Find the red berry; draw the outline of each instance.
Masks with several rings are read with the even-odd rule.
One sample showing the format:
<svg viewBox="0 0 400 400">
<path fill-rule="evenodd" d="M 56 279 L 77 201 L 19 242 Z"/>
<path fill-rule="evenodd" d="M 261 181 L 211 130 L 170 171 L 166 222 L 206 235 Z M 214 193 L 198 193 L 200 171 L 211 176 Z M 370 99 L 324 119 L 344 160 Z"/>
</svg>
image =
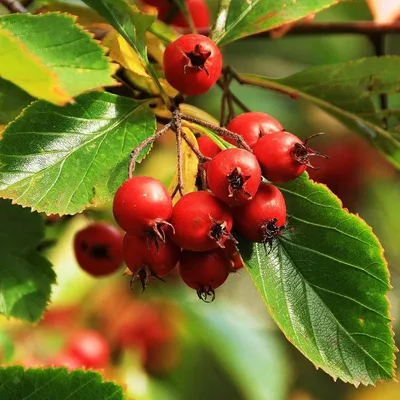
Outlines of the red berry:
<svg viewBox="0 0 400 400">
<path fill-rule="evenodd" d="M 205 136 L 201 136 L 197 138 L 197 141 L 199 149 L 199 150 L 203 155 L 207 157 L 212 158 L 221 152 L 221 148 L 212 140 L 209 137 Z"/>
<path fill-rule="evenodd" d="M 186 194 L 175 204 L 171 218 L 171 222 L 175 229 L 175 233 L 172 237 L 173 241 L 181 247 L 188 250 L 197 251 L 205 251 L 224 246 L 224 241 L 232 237 L 230 233 L 232 228 L 233 219 L 229 207 L 210 193 L 205 191 L 199 191 Z"/>
<path fill-rule="evenodd" d="M 75 332 L 69 339 L 66 353 L 82 361 L 82 365 L 88 368 L 103 368 L 107 366 L 110 360 L 110 350 L 108 342 L 106 340 L 99 332 L 91 330 L 80 330 L 82 331 Z"/>
<path fill-rule="evenodd" d="M 180 258 L 179 265 L 180 274 L 183 281 L 190 287 L 196 290 L 200 299 L 207 301 L 208 296 L 212 296 L 210 301 L 214 301 L 215 295 L 214 290 L 223 284 L 226 280 L 230 271 L 230 262 L 224 250 L 220 249 L 215 249 L 213 250 L 199 253 L 190 251 L 183 251 Z"/>
<path fill-rule="evenodd" d="M 187 34 L 168 45 L 165 51 L 163 60 L 165 77 L 170 84 L 182 93 L 188 95 L 198 95 L 207 92 L 215 83 L 221 74 L 222 66 L 222 57 L 218 48 L 214 42 L 206 36 L 198 34 Z"/>
<path fill-rule="evenodd" d="M 144 234 L 155 234 L 163 240 L 162 226 L 167 224 L 172 212 L 172 199 L 165 186 L 159 181 L 150 177 L 142 176 L 138 176 L 130 179 L 122 184 L 116 193 L 113 204 L 113 211 L 115 219 L 122 229 L 128 232 L 139 235 Z"/>
<path fill-rule="evenodd" d="M 286 221 L 286 206 L 284 198 L 281 192 L 276 186 L 262 182 L 257 193 L 252 201 L 240 208 L 235 209 L 234 217 L 235 219 L 235 228 L 239 234 L 247 240 L 254 242 L 271 243 L 272 239 L 278 235 L 284 228 Z"/>
<path fill-rule="evenodd" d="M 247 150 L 235 148 L 231 148 L 223 151 L 217 155 L 210 161 L 207 171 L 207 180 L 210 190 L 220 199 L 231 206 L 240 206 L 245 204 L 254 197 L 261 182 L 261 170 L 256 157 Z"/>
<path fill-rule="evenodd" d="M 158 17 L 159 19 L 176 27 L 183 28 L 189 28 L 189 24 L 185 16 L 171 0 L 141 0 L 145 3 L 157 8 L 158 12 Z M 191 17 L 194 25 L 197 29 L 204 29 L 209 27 L 210 23 L 210 16 L 207 4 L 205 0 L 186 0 L 186 6 Z"/>
<path fill-rule="evenodd" d="M 296 136 L 286 131 L 281 133 L 272 133 L 261 138 L 253 148 L 255 154 L 262 168 L 264 177 L 274 183 L 282 183 L 287 182 L 296 178 L 304 172 L 307 167 L 314 168 L 310 163 L 309 157 L 313 155 L 321 156 L 327 158 L 322 154 L 311 150 L 307 145 L 307 139 L 304 143 Z"/>
<path fill-rule="evenodd" d="M 81 230 L 75 235 L 74 242 L 74 250 L 77 261 L 81 268 L 92 276 L 103 276 L 111 274 L 117 271 L 121 266 L 123 262 L 122 251 L 122 242 L 123 238 L 121 232 L 116 228 L 110 225 L 103 223 L 94 223 Z"/>
<path fill-rule="evenodd" d="M 225 251 L 230 261 L 230 272 L 236 272 L 240 269 L 244 267 L 242 259 L 238 251 L 237 250 L 234 242 L 230 240 L 229 240 L 225 242 Z"/>
<path fill-rule="evenodd" d="M 229 122 L 227 129 L 242 136 L 246 143 L 252 148 L 260 138 L 271 133 L 284 131 L 282 125 L 275 119 L 266 113 L 256 112 L 246 112 L 236 117 Z M 229 138 L 223 138 L 227 141 L 237 146 L 236 140 Z"/>
<path fill-rule="evenodd" d="M 127 266 L 133 273 L 133 279 L 139 277 L 144 291 L 150 275 L 159 278 L 166 275 L 174 269 L 178 262 L 180 252 L 180 248 L 174 243 L 167 236 L 165 242 L 156 241 L 151 237 L 139 236 L 128 233 L 124 236 L 123 249 L 124 259 Z"/>
<path fill-rule="evenodd" d="M 194 26 L 198 29 L 207 29 L 210 25 L 210 15 L 209 11 L 208 6 L 205 0 L 187 0 L 186 4 L 188 11 L 191 16 Z M 182 28 L 189 28 L 189 24 L 185 16 L 182 12 L 179 12 L 175 18 L 171 21 L 171 25 Z"/>
</svg>

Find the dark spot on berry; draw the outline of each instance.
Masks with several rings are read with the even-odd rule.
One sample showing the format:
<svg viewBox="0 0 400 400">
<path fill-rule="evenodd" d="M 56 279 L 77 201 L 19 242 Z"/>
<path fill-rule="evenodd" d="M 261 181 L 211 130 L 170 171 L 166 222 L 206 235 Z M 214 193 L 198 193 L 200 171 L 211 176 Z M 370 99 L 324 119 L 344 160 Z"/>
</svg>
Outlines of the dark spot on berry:
<svg viewBox="0 0 400 400">
<path fill-rule="evenodd" d="M 205 66 L 205 63 L 210 56 L 211 55 L 211 51 L 207 51 L 202 45 L 198 44 L 196 44 L 193 51 L 184 53 L 186 57 L 187 57 L 189 61 L 187 65 L 185 65 L 185 73 L 187 68 L 192 68 L 204 71 L 207 75 L 209 75 L 208 71 Z"/>
<path fill-rule="evenodd" d="M 278 218 L 273 218 L 272 220 L 266 221 L 265 222 L 262 226 L 263 243 L 267 243 L 271 244 L 273 239 L 278 235 L 279 235 L 281 231 L 285 229 L 286 225 L 280 226 L 276 225 L 277 219 Z"/>
<path fill-rule="evenodd" d="M 90 250 L 90 254 L 93 258 L 98 259 L 109 259 L 110 257 L 109 253 L 107 252 L 109 251 L 108 246 L 102 245 L 94 245 Z"/>
<path fill-rule="evenodd" d="M 83 251 L 86 252 L 89 248 L 89 247 L 86 241 L 82 241 L 80 246 Z"/>
</svg>

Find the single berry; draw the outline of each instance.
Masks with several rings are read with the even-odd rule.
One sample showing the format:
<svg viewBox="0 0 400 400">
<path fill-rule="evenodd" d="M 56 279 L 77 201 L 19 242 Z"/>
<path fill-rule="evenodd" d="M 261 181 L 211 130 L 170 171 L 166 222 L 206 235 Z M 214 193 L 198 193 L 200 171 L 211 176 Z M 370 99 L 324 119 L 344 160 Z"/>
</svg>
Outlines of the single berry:
<svg viewBox="0 0 400 400">
<path fill-rule="evenodd" d="M 210 302 L 214 301 L 215 295 L 214 290 L 223 284 L 226 280 L 229 274 L 231 266 L 228 258 L 224 250 L 220 249 L 216 249 L 205 252 L 182 251 L 179 263 L 179 269 L 182 280 L 184 281 L 186 285 L 196 290 L 199 298 L 208 303 L 208 296 L 212 296 Z"/>
<path fill-rule="evenodd" d="M 284 198 L 279 189 L 274 185 L 262 182 L 257 192 L 252 201 L 248 202 L 245 206 L 235 209 L 234 215 L 235 221 L 235 230 L 247 240 L 254 242 L 269 243 L 284 229 L 286 222 L 286 206 Z"/>
<path fill-rule="evenodd" d="M 246 143 L 252 148 L 258 141 L 262 137 L 271 133 L 284 131 L 282 125 L 275 119 L 266 113 L 256 112 L 247 112 L 237 116 L 228 123 L 227 129 L 242 136 Z M 231 138 L 223 138 L 232 144 L 237 145 L 236 141 Z"/>
<path fill-rule="evenodd" d="M 113 207 L 114 218 L 123 230 L 137 235 L 148 234 L 154 234 L 164 241 L 164 236 L 162 227 L 167 225 L 172 212 L 172 199 L 165 186 L 159 181 L 150 177 L 142 176 L 138 176 L 130 179 L 123 183 L 117 191 L 114 198 Z"/>
<path fill-rule="evenodd" d="M 186 34 L 169 44 L 164 53 L 163 61 L 165 77 L 172 86 L 183 94 L 188 95 L 198 95 L 207 92 L 215 83 L 221 74 L 222 66 L 222 57 L 218 48 L 214 42 L 206 36 L 198 34 Z"/>
<path fill-rule="evenodd" d="M 209 137 L 205 136 L 201 136 L 197 138 L 197 140 L 199 151 L 206 157 L 212 158 L 214 157 L 219 153 L 221 152 L 221 148 L 212 140 Z M 204 166 L 207 167 L 205 166 L 209 164 L 207 161 Z"/>
<path fill-rule="evenodd" d="M 76 259 L 80 267 L 92 276 L 103 276 L 111 274 L 117 271 L 123 263 L 122 248 L 122 243 L 123 237 L 121 233 L 116 227 L 103 223 L 94 223 L 76 233 L 74 240 L 74 250 Z"/>
<path fill-rule="evenodd" d="M 103 368 L 107 366 L 110 360 L 110 350 L 109 345 L 105 338 L 98 332 L 93 330 L 82 330 L 76 332 L 69 338 L 66 350 L 66 353 L 82 361 L 82 365 L 88 368 Z"/>
<path fill-rule="evenodd" d="M 231 148 L 223 151 L 217 155 L 210 161 L 207 171 L 207 181 L 210 189 L 214 195 L 226 203 L 231 206 L 242 206 L 252 199 L 256 193 L 261 181 L 261 169 L 256 157 L 247 150 L 235 148 Z"/>
<path fill-rule="evenodd" d="M 189 24 L 183 12 L 180 11 L 178 6 L 171 0 L 141 0 L 145 3 L 157 8 L 158 12 L 158 18 L 163 21 L 179 28 L 189 28 Z M 210 15 L 208 6 L 205 0 L 186 0 L 186 6 L 194 25 L 198 29 L 207 29 L 210 25 Z"/>
<path fill-rule="evenodd" d="M 175 233 L 172 238 L 175 243 L 184 249 L 201 252 L 224 246 L 224 242 L 228 239 L 232 238 L 231 232 L 233 221 L 232 215 L 229 207 L 209 192 L 203 191 L 199 191 L 186 194 L 175 204 L 170 222 L 174 225 Z"/>
<path fill-rule="evenodd" d="M 276 183 L 283 183 L 295 179 L 305 171 L 307 167 L 314 168 L 310 163 L 310 156 L 318 156 L 328 158 L 321 153 L 311 150 L 307 144 L 308 140 L 317 135 L 314 135 L 304 142 L 296 136 L 287 132 L 280 133 L 272 133 L 261 138 L 253 148 L 255 154 L 261 166 L 263 172 L 263 176 L 270 181 Z"/>
<path fill-rule="evenodd" d="M 144 290 L 150 277 L 162 278 L 174 269 L 178 262 L 180 252 L 180 248 L 173 242 L 169 238 L 169 234 L 166 238 L 165 242 L 160 242 L 149 236 L 140 236 L 127 233 L 124 238 L 123 245 L 123 249 L 124 259 L 127 266 L 131 271 L 133 275 L 132 280 L 139 278 L 141 282 L 143 290 Z"/>
<path fill-rule="evenodd" d="M 230 262 L 230 272 L 234 273 L 235 272 L 244 267 L 242 258 L 237 250 L 234 242 L 230 240 L 229 240 L 225 242 L 225 251 L 227 255 Z"/>
</svg>

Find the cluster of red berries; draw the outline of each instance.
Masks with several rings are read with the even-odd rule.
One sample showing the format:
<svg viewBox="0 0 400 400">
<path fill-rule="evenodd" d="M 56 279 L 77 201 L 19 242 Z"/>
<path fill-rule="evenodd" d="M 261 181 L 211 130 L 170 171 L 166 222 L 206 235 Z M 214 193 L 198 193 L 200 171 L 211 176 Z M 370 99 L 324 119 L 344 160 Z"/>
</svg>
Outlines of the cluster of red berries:
<svg viewBox="0 0 400 400">
<path fill-rule="evenodd" d="M 270 181 L 278 183 L 286 182 L 299 176 L 309 164 L 309 156 L 317 154 L 298 138 L 284 130 L 277 120 L 264 113 L 245 113 L 232 120 L 228 127 L 232 131 L 240 134 L 254 152 L 239 148 L 232 148 L 220 151 L 211 139 L 199 137 L 199 147 L 204 156 L 213 158 L 205 165 L 209 190 L 202 190 L 186 194 L 174 206 L 170 195 L 162 183 L 150 177 L 134 177 L 123 183 L 114 197 L 113 210 L 115 220 L 126 233 L 123 244 L 123 257 L 134 278 L 139 277 L 144 288 L 150 276 L 161 278 L 171 272 L 178 263 L 182 280 L 190 287 L 196 290 L 201 300 L 214 299 L 214 290 L 225 282 L 229 273 L 241 267 L 242 262 L 235 246 L 236 240 L 233 234 L 233 229 L 243 238 L 253 242 L 270 243 L 284 229 L 286 222 L 286 207 L 284 197 L 276 186 L 261 181 L 262 175 Z"/>
</svg>

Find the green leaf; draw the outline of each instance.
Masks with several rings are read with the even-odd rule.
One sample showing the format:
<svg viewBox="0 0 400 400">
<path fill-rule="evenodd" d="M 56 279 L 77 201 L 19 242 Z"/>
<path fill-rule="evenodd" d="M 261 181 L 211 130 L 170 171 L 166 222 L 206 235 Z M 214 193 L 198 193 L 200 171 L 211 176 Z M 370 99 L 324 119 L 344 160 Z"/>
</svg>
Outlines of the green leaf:
<svg viewBox="0 0 400 400">
<path fill-rule="evenodd" d="M 271 89 L 286 94 L 295 99 L 300 98 L 310 102 L 337 118 L 347 126 L 359 133 L 383 152 L 386 157 L 396 168 L 400 169 L 400 143 L 398 139 L 398 132 L 385 130 L 384 116 L 388 118 L 389 127 L 391 124 L 390 116 L 397 122 L 395 110 L 388 110 L 382 113 L 373 102 L 380 93 L 397 93 L 400 83 L 400 77 L 398 73 L 400 69 L 400 57 L 392 56 L 366 58 L 339 64 L 318 66 L 310 68 L 288 77 L 281 79 L 271 79 L 253 75 L 239 74 L 244 83 Z"/>
<path fill-rule="evenodd" d="M 12 341 L 12 338 L 6 333 L 2 331 L 0 331 L 0 364 L 5 364 L 10 362 L 11 361 L 14 354 L 14 345 Z"/>
<path fill-rule="evenodd" d="M 370 227 L 358 217 L 349 213 L 341 207 L 340 201 L 322 185 L 313 183 L 304 173 L 300 178 L 280 187 L 285 197 L 290 215 L 289 228 L 275 240 L 271 249 L 261 244 L 252 244 L 240 241 L 240 251 L 247 264 L 247 269 L 274 319 L 289 340 L 319 368 L 321 368 L 332 376 L 354 384 L 373 384 L 379 379 L 392 380 L 394 367 L 394 351 L 393 334 L 390 324 L 389 302 L 386 296 L 390 288 L 389 275 L 381 246 Z"/>
<path fill-rule="evenodd" d="M 6 316 L 18 318 L 34 323 L 40 319 L 50 298 L 51 290 L 51 285 L 55 283 L 55 275 L 48 260 L 42 257 L 36 250 L 44 235 L 44 225 L 43 220 L 39 214 L 33 213 L 28 209 L 13 205 L 7 200 L 0 199 L 0 252 L 1 256 L 0 267 L 0 312 Z"/>
<path fill-rule="evenodd" d="M 146 47 L 146 41 L 145 34 L 148 29 L 155 20 L 157 16 L 145 14 L 136 9 L 123 0 L 83 0 L 83 2 L 95 10 L 119 32 L 124 38 L 135 50 L 143 61 L 147 64 L 148 63 Z"/>
<path fill-rule="evenodd" d="M 91 39 L 90 35 L 74 23 L 74 18 L 68 15 L 53 13 L 42 15 L 16 14 L 1 16 L 0 21 L 0 77 L 10 81 L 19 86 L 32 96 L 46 100 L 55 104 L 61 105 L 71 101 L 73 97 L 83 92 L 100 87 L 115 84 L 112 75 L 116 69 L 104 55 L 104 51 L 96 42 Z"/>
<path fill-rule="evenodd" d="M 156 128 L 155 118 L 146 103 L 102 92 L 92 92 L 75 98 L 75 103 L 59 108 L 43 101 L 37 101 L 25 109 L 23 113 L 3 131 L 3 138 L 0 142 L 0 196 L 13 199 L 16 203 L 49 213 L 70 214 L 78 213 L 89 206 L 110 201 L 121 183 L 126 179 L 130 152 L 146 138 L 152 135 Z M 139 159 L 143 158 L 147 151 L 144 151 Z"/>
<path fill-rule="evenodd" d="M 31 96 L 22 90 L 17 86 L 8 81 L 4 80 L 0 78 L 0 124 L 6 124 L 18 116 L 18 115 L 22 110 L 25 107 L 34 100 Z"/>
<path fill-rule="evenodd" d="M 311 13 L 317 12 L 332 5 L 337 3 L 337 0 L 299 0 L 295 1 L 279 0 L 254 0 L 250 1 L 236 0 L 222 0 L 220 8 L 215 25 L 212 30 L 211 35 L 212 39 L 219 45 L 224 45 L 244 37 L 275 28 L 289 22 L 292 22 L 300 19 Z"/>
<path fill-rule="evenodd" d="M 99 373 L 91 371 L 75 370 L 69 373 L 65 368 L 28 369 L 26 370 L 19 366 L 13 366 L 6 368 L 0 368 L 0 398 L 6 400 L 28 399 L 33 400 L 53 399 L 62 400 L 70 399 L 76 400 L 99 399 L 115 400 L 124 399 L 123 389 L 113 382 L 103 381 L 102 377 Z"/>
<path fill-rule="evenodd" d="M 241 391 L 246 399 L 267 399 L 282 400 L 287 398 L 288 369 L 285 361 L 283 345 L 273 331 L 269 331 L 261 326 L 247 314 L 243 310 L 230 308 L 227 304 L 220 303 L 205 307 L 200 305 L 185 308 L 189 312 L 191 329 L 201 343 L 213 353 Z"/>
<path fill-rule="evenodd" d="M 83 2 L 95 10 L 118 31 L 137 53 L 145 65 L 148 72 L 157 86 L 167 104 L 169 104 L 168 97 L 161 86 L 153 69 L 148 59 L 147 53 L 145 33 L 150 27 L 156 19 L 156 15 L 150 15 L 142 13 L 135 7 L 130 5 L 123 0 L 83 0 Z"/>
</svg>

